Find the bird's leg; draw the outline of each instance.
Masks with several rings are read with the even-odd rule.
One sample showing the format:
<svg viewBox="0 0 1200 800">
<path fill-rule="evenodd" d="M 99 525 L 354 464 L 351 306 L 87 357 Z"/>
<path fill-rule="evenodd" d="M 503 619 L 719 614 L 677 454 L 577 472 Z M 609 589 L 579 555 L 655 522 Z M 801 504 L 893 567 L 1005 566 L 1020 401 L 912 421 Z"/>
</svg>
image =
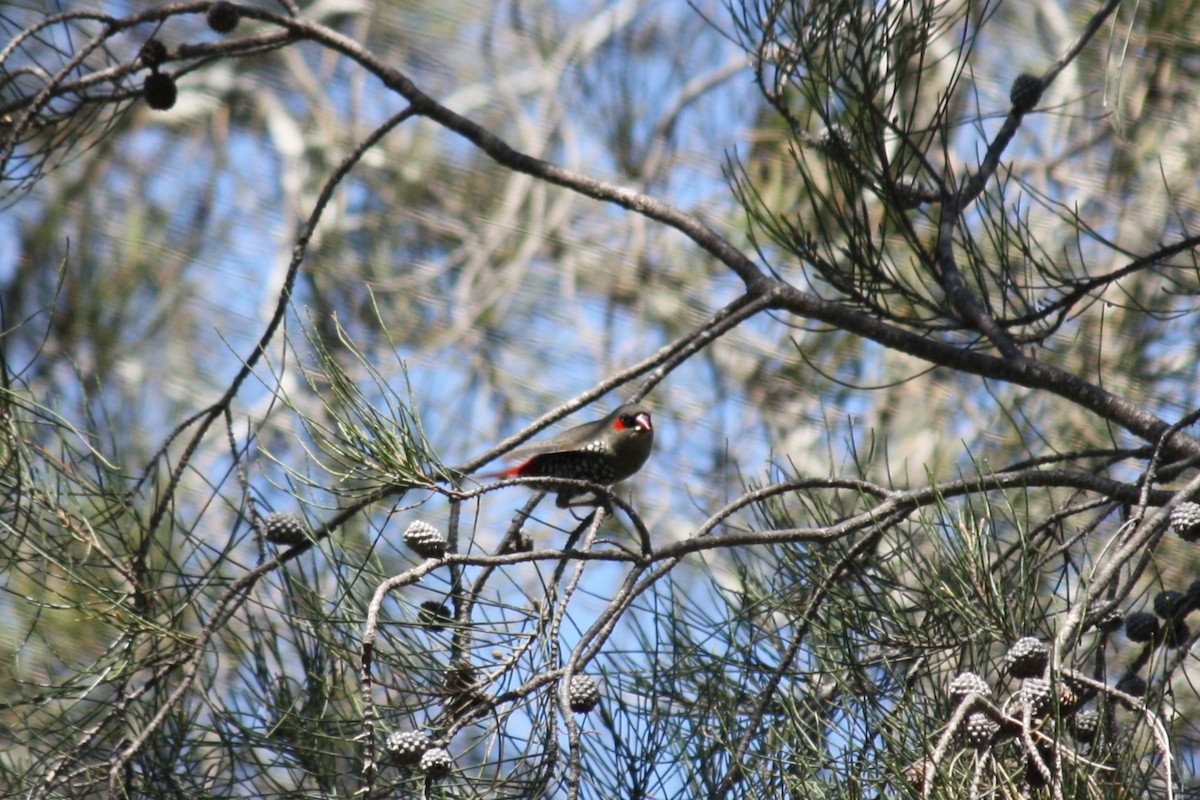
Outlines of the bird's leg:
<svg viewBox="0 0 1200 800">
<path fill-rule="evenodd" d="M 560 492 L 556 499 L 556 506 L 560 508 L 570 508 L 582 506 L 594 507 L 608 504 L 607 499 L 600 493 L 585 489 L 572 489 Z"/>
</svg>

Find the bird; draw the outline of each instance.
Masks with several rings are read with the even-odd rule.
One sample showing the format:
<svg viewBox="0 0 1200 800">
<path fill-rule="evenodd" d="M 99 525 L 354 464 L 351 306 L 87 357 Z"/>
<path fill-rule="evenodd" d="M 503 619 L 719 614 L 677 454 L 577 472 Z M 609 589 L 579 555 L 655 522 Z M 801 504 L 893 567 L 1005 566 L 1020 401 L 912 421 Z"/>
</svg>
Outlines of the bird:
<svg viewBox="0 0 1200 800">
<path fill-rule="evenodd" d="M 485 477 L 542 477 L 583 480 L 606 486 L 611 486 L 634 475 L 648 459 L 652 449 L 654 432 L 650 412 L 646 406 L 636 403 L 626 403 L 602 418 L 573 427 L 545 440 L 516 449 L 508 457 L 519 462 L 515 467 Z M 588 493 L 585 489 L 550 487 L 559 491 L 555 504 L 562 509 L 568 507 L 576 497 Z"/>
</svg>

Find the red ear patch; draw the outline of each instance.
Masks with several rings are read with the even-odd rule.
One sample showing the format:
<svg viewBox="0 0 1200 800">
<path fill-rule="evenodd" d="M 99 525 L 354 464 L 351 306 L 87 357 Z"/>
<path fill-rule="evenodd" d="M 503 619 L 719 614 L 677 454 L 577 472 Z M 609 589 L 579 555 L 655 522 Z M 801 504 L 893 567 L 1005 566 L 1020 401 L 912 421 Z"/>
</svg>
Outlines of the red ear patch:
<svg viewBox="0 0 1200 800">
<path fill-rule="evenodd" d="M 627 427 L 623 422 L 622 418 L 618 418 L 614 420 L 613 425 L 614 429 L 618 430 L 623 430 Z"/>
</svg>

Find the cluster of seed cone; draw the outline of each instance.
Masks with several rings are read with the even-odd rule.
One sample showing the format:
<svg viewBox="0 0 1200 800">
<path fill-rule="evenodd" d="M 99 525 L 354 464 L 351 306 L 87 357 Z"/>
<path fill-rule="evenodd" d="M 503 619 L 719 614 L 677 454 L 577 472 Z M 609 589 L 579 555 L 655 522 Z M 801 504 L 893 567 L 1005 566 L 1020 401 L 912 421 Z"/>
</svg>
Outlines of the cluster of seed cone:
<svg viewBox="0 0 1200 800">
<path fill-rule="evenodd" d="M 1004 672 L 1017 682 L 1004 699 L 995 698 L 991 683 L 975 672 L 962 672 L 948 683 L 947 693 L 952 703 L 952 718 L 958 722 L 954 733 L 961 746 L 984 754 L 1007 740 L 1015 740 L 1019 746 L 1013 750 L 1024 761 L 1026 785 L 1031 788 L 1044 786 L 1047 778 L 1046 765 L 1054 763 L 1054 751 L 1043 737 L 1031 738 L 1025 731 L 1052 732 L 1054 726 L 1070 731 L 1077 743 L 1090 746 L 1098 740 L 1102 727 L 1101 711 L 1082 708 L 1096 693 L 1093 689 L 1049 669 L 1050 650 L 1046 643 L 1035 637 L 1022 637 L 1010 647 L 1003 659 Z M 909 767 L 906 779 L 919 791 L 923 792 L 929 761 L 924 759 Z"/>
<path fill-rule="evenodd" d="M 440 780 L 451 774 L 454 762 L 448 750 L 438 744 L 424 731 L 398 731 L 391 734 L 386 740 L 384 747 L 396 765 L 406 768 L 415 768 L 431 780 Z M 571 679 L 567 687 L 568 703 L 573 712 L 587 713 L 595 709 L 601 699 L 599 685 L 591 676 L 576 674 Z"/>
<path fill-rule="evenodd" d="M 1185 618 L 1200 607 L 1200 578 L 1192 582 L 1184 592 L 1169 590 L 1159 592 L 1152 600 L 1153 612 L 1142 610 L 1129 613 L 1123 620 L 1126 637 L 1131 641 L 1154 646 L 1161 645 L 1170 648 L 1179 648 L 1187 645 L 1191 637 L 1191 630 Z"/>
<path fill-rule="evenodd" d="M 984 678 L 974 672 L 962 672 L 949 683 L 947 691 L 956 708 L 966 703 L 967 707 L 958 731 L 965 746 L 980 750 L 989 748 L 998 742 L 1019 735 L 1025 724 L 1038 724 L 1046 718 L 1064 719 L 1076 714 L 1089 694 L 1087 690 L 1059 676 L 1048 676 L 1049 646 L 1035 637 L 1023 637 L 1013 644 L 1004 657 L 1004 667 L 1007 674 L 1019 682 L 1003 703 L 998 705 L 992 701 L 992 687 Z"/>
<path fill-rule="evenodd" d="M 1112 739 L 1111 704 L 1106 696 L 1093 708 L 1083 707 L 1099 693 L 1094 687 L 1049 669 L 1050 650 L 1046 643 L 1035 637 L 1022 637 L 1011 646 L 1003 658 L 1004 672 L 1018 682 L 1003 702 L 998 702 L 988 681 L 974 672 L 962 672 L 949 682 L 947 690 L 957 724 L 956 737 L 963 747 L 985 753 L 1008 739 L 1018 738 L 1025 761 L 1025 783 L 1031 788 L 1042 787 L 1047 779 L 1046 765 L 1054 762 L 1054 745 L 1042 736 L 1036 740 L 1037 753 L 1028 752 L 1032 740 L 1021 734 L 1028 729 L 1051 735 L 1055 729 L 1069 732 L 1078 745 L 1095 746 L 1103 739 Z M 1162 591 L 1152 599 L 1152 611 L 1136 611 L 1127 615 L 1118 610 L 1108 612 L 1094 624 L 1106 637 L 1123 629 L 1128 641 L 1144 644 L 1144 648 L 1114 687 L 1114 698 L 1127 705 L 1145 696 L 1148 684 L 1137 672 L 1147 663 L 1153 650 L 1160 646 L 1179 648 L 1187 645 L 1191 634 L 1185 618 L 1200 607 L 1200 578 L 1183 591 Z M 1182 504 L 1183 524 L 1196 527 L 1180 530 L 1181 524 L 1172 519 L 1180 536 L 1200 538 L 1200 504 Z M 909 767 L 907 778 L 914 787 L 923 791 L 930 760 L 924 759 Z"/>
<path fill-rule="evenodd" d="M 175 78 L 172 74 L 161 69 L 162 65 L 171 57 L 170 51 L 160 39 L 152 38 L 144 43 L 138 55 L 139 63 L 151 71 L 143 83 L 143 96 L 150 108 L 159 111 L 170 110 L 175 104 L 178 94 Z M 206 20 L 210 28 L 217 33 L 226 34 L 233 32 L 241 20 L 242 13 L 238 6 L 226 0 L 218 0 L 210 5 L 206 13 Z"/>
<path fill-rule="evenodd" d="M 397 765 L 408 768 L 416 768 L 432 780 L 439 780 L 449 775 L 453 768 L 453 758 L 445 748 L 437 745 L 429 735 L 420 731 L 399 731 L 389 735 L 384 747 Z M 436 527 L 426 522 L 418 520 L 412 522 L 404 532 L 402 538 L 406 545 L 422 558 L 443 558 L 447 551 L 447 539 Z M 574 674 L 567 685 L 567 703 L 573 712 L 583 714 L 594 710 L 601 699 L 600 686 L 592 677 L 582 674 Z M 465 698 L 482 701 L 478 705 L 487 705 L 486 697 L 481 696 L 473 670 L 468 664 L 453 671 L 447 681 L 448 687 L 457 689 L 456 694 Z M 439 631 L 455 622 L 449 607 L 436 601 L 426 601 L 420 604 L 418 618 L 422 625 L 432 631 Z M 460 713 L 467 713 L 465 705 Z"/>
</svg>

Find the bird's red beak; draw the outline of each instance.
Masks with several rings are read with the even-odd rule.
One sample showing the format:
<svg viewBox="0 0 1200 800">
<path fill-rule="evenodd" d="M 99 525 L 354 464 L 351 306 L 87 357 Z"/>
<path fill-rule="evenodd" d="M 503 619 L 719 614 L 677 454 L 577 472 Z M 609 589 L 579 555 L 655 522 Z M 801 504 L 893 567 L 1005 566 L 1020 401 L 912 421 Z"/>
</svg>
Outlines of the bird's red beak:
<svg viewBox="0 0 1200 800">
<path fill-rule="evenodd" d="M 651 418 L 648 413 L 642 412 L 635 417 L 635 428 L 644 431 L 648 431 L 652 430 Z"/>
</svg>

